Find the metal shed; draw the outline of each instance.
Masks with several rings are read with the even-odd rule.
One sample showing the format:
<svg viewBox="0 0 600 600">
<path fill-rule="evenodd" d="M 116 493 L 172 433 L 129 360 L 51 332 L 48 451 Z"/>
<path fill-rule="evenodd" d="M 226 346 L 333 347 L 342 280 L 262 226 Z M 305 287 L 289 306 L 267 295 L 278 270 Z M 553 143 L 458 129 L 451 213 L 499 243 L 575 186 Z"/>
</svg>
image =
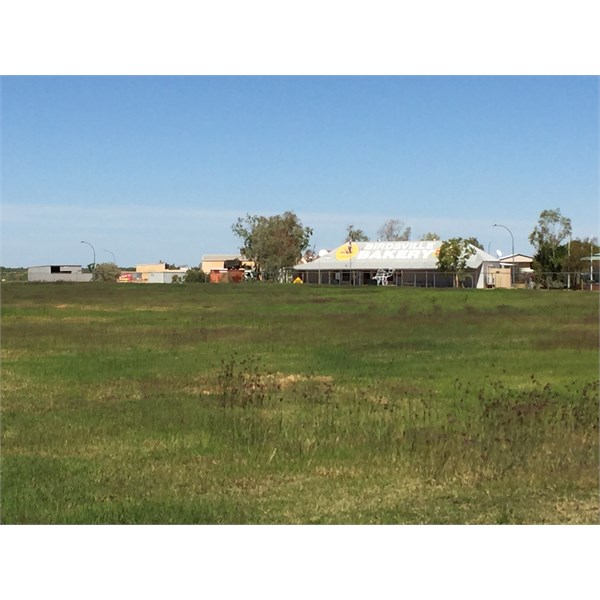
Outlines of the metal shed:
<svg viewBox="0 0 600 600">
<path fill-rule="evenodd" d="M 42 266 L 36 266 L 28 267 L 28 282 L 54 282 L 58 281 L 75 282 L 88 282 L 92 280 L 92 273 L 83 273 L 83 267 L 80 265 L 44 265 Z"/>
</svg>

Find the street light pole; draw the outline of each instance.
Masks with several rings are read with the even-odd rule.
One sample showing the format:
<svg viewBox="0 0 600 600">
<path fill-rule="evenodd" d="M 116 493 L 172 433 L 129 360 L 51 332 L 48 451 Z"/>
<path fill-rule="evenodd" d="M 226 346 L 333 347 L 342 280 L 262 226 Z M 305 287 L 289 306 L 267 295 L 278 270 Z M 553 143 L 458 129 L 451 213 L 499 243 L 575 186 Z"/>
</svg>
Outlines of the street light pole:
<svg viewBox="0 0 600 600">
<path fill-rule="evenodd" d="M 93 254 L 93 265 L 92 280 L 95 281 L 96 267 L 96 257 L 95 250 L 92 244 L 86 241 L 82 241 L 80 242 L 88 245 L 92 248 Z"/>
<path fill-rule="evenodd" d="M 352 266 L 352 242 L 351 238 L 348 242 L 347 251 L 349 255 L 350 276 L 350 285 L 354 285 L 353 279 Z"/>
<path fill-rule="evenodd" d="M 568 267 L 567 278 L 567 290 L 571 290 L 571 279 L 570 275 L 571 267 L 570 255 L 571 243 L 571 237 L 569 237 L 568 248 L 568 264 L 567 269 Z"/>
<path fill-rule="evenodd" d="M 503 225 L 499 224 L 495 224 L 492 226 L 497 227 L 501 227 L 507 230 L 509 233 L 511 237 L 512 249 L 512 259 L 511 280 L 511 289 L 514 285 L 515 264 L 514 241 L 514 237 L 510 229 L 507 227 Z"/>
<path fill-rule="evenodd" d="M 593 253 L 594 245 L 590 237 L 590 291 L 593 290 Z"/>
<path fill-rule="evenodd" d="M 113 259 L 113 264 L 117 265 L 115 255 L 112 251 L 108 250 L 105 249 L 104 251 L 112 255 Z"/>
</svg>

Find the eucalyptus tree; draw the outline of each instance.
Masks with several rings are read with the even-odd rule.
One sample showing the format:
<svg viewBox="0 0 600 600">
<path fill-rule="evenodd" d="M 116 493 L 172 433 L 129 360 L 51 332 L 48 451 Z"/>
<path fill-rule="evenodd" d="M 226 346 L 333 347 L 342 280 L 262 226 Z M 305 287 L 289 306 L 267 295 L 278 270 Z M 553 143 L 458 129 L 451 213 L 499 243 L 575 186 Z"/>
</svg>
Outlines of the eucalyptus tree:
<svg viewBox="0 0 600 600">
<path fill-rule="evenodd" d="M 562 264 L 568 253 L 568 248 L 564 242 L 571 237 L 572 231 L 571 220 L 567 217 L 563 216 L 559 208 L 542 210 L 537 224 L 529 236 L 529 241 L 536 250 L 534 257 L 533 266 L 538 273 L 552 274 L 561 271 Z M 554 275 L 546 275 L 550 280 Z"/>
<path fill-rule="evenodd" d="M 454 276 L 454 287 L 459 287 L 462 279 L 467 269 L 467 261 L 476 251 L 470 241 L 459 237 L 457 238 L 452 238 L 442 243 L 439 249 L 437 265 L 438 270 L 447 273 L 452 273 Z"/>
<path fill-rule="evenodd" d="M 411 227 L 405 227 L 405 224 L 401 221 L 397 219 L 389 219 L 378 229 L 378 239 L 382 241 L 406 241 L 410 240 L 411 234 Z"/>
<path fill-rule="evenodd" d="M 272 216 L 248 215 L 239 218 L 232 226 L 233 232 L 243 241 L 240 250 L 245 258 L 254 262 L 256 272 L 262 277 L 277 277 L 281 270 L 287 267 L 291 267 L 300 262 L 303 252 L 308 248 L 312 229 L 304 226 L 294 212 L 287 211 L 282 214 Z"/>
<path fill-rule="evenodd" d="M 363 230 L 355 228 L 353 224 L 349 224 L 346 228 L 346 240 L 353 242 L 368 241 L 369 239 L 367 235 L 365 234 Z"/>
</svg>

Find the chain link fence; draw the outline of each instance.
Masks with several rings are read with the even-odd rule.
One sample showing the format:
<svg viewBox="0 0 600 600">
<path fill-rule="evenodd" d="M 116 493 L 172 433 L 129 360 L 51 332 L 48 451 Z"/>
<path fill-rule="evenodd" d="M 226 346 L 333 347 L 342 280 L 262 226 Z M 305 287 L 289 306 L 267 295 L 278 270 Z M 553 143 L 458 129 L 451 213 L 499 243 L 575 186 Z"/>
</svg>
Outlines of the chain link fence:
<svg viewBox="0 0 600 600">
<path fill-rule="evenodd" d="M 576 272 L 545 272 L 539 273 L 535 272 L 527 273 L 518 272 L 515 278 L 515 283 L 517 287 L 523 287 L 533 289 L 557 289 L 586 290 L 598 291 L 599 287 L 599 280 L 597 272 L 588 273 Z"/>
</svg>

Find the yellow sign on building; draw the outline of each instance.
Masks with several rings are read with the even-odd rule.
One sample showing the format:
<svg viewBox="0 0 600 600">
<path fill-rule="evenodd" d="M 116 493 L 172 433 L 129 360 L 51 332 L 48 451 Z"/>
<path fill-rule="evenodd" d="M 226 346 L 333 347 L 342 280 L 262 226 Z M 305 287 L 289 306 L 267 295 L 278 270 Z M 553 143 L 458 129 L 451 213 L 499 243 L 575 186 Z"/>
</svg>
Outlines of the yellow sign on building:
<svg viewBox="0 0 600 600">
<path fill-rule="evenodd" d="M 350 241 L 349 242 L 337 248 L 335 254 L 336 260 L 341 261 L 346 261 L 351 259 L 358 255 L 359 251 L 359 245 Z"/>
</svg>

